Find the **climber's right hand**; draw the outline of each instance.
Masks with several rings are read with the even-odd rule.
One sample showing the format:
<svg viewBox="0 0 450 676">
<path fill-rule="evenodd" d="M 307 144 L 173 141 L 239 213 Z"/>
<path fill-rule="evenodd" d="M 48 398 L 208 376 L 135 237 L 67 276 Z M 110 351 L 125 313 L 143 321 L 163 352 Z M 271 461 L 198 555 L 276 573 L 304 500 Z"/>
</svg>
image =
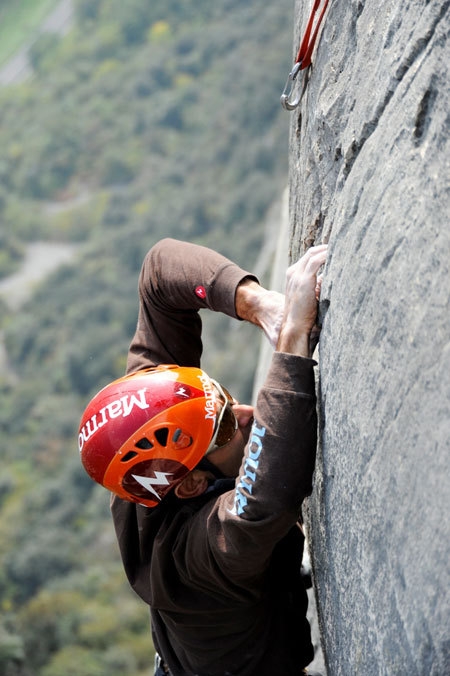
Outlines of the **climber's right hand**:
<svg viewBox="0 0 450 676">
<path fill-rule="evenodd" d="M 311 333 L 316 323 L 318 304 L 318 295 L 321 285 L 322 277 L 318 275 L 320 268 L 324 265 L 327 255 L 327 244 L 312 247 L 293 265 L 288 268 L 286 275 L 286 287 L 284 312 L 279 337 L 276 348 L 279 352 L 285 352 L 305 357 L 311 357 L 310 342 Z"/>
</svg>

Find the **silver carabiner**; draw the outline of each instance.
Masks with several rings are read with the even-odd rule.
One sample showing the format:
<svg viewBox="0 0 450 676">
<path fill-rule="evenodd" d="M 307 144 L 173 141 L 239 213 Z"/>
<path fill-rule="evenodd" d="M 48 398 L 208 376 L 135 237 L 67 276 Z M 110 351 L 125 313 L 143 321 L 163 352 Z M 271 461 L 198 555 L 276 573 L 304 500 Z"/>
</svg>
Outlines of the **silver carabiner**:
<svg viewBox="0 0 450 676">
<path fill-rule="evenodd" d="M 292 97 L 297 77 L 301 69 L 301 62 L 296 62 L 289 74 L 284 90 L 280 98 L 281 105 L 286 111 L 291 111 L 297 108 L 300 103 L 306 89 L 308 81 L 308 76 L 311 65 L 304 69 L 303 79 L 300 91 L 296 99 L 292 100 Z"/>
</svg>

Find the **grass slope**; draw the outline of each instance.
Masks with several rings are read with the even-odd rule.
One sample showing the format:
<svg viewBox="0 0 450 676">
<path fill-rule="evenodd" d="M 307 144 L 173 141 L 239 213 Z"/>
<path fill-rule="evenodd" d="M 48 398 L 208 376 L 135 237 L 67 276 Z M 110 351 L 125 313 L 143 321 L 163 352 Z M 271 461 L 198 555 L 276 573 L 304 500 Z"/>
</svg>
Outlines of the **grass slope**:
<svg viewBox="0 0 450 676">
<path fill-rule="evenodd" d="M 25 45 L 29 44 L 36 36 L 39 26 L 53 8 L 57 5 L 57 1 L 53 0 L 3 0 L 0 10 L 0 67 L 21 48 Z"/>
</svg>

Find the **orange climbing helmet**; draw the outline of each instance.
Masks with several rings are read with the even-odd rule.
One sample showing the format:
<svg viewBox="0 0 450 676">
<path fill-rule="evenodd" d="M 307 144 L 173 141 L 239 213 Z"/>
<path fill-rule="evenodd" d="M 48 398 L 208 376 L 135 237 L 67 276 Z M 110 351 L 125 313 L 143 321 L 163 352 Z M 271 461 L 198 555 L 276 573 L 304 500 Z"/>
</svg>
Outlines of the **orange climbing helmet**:
<svg viewBox="0 0 450 676">
<path fill-rule="evenodd" d="M 170 365 L 160 365 L 117 379 L 98 392 L 86 407 L 80 423 L 78 441 L 82 464 L 91 478 L 122 498 L 153 508 L 212 450 L 227 443 L 234 435 L 238 424 L 230 406 L 234 401 L 226 390 L 199 368 Z"/>
</svg>

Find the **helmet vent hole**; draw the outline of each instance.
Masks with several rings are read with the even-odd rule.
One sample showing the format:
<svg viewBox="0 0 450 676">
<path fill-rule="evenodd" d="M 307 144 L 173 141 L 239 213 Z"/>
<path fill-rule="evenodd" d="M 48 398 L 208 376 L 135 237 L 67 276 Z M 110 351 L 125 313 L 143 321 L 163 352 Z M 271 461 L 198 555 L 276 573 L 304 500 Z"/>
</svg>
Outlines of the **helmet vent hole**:
<svg viewBox="0 0 450 676">
<path fill-rule="evenodd" d="M 153 448 L 153 444 L 145 437 L 142 437 L 135 445 L 136 447 L 143 450 L 148 450 L 152 448 Z"/>
<path fill-rule="evenodd" d="M 156 439 L 160 445 L 165 447 L 167 444 L 169 432 L 169 430 L 166 426 L 165 428 L 161 428 L 155 431 L 154 434 Z"/>
<path fill-rule="evenodd" d="M 138 455 L 135 451 L 129 451 L 121 458 L 121 462 L 126 462 L 130 460 Z"/>
</svg>

